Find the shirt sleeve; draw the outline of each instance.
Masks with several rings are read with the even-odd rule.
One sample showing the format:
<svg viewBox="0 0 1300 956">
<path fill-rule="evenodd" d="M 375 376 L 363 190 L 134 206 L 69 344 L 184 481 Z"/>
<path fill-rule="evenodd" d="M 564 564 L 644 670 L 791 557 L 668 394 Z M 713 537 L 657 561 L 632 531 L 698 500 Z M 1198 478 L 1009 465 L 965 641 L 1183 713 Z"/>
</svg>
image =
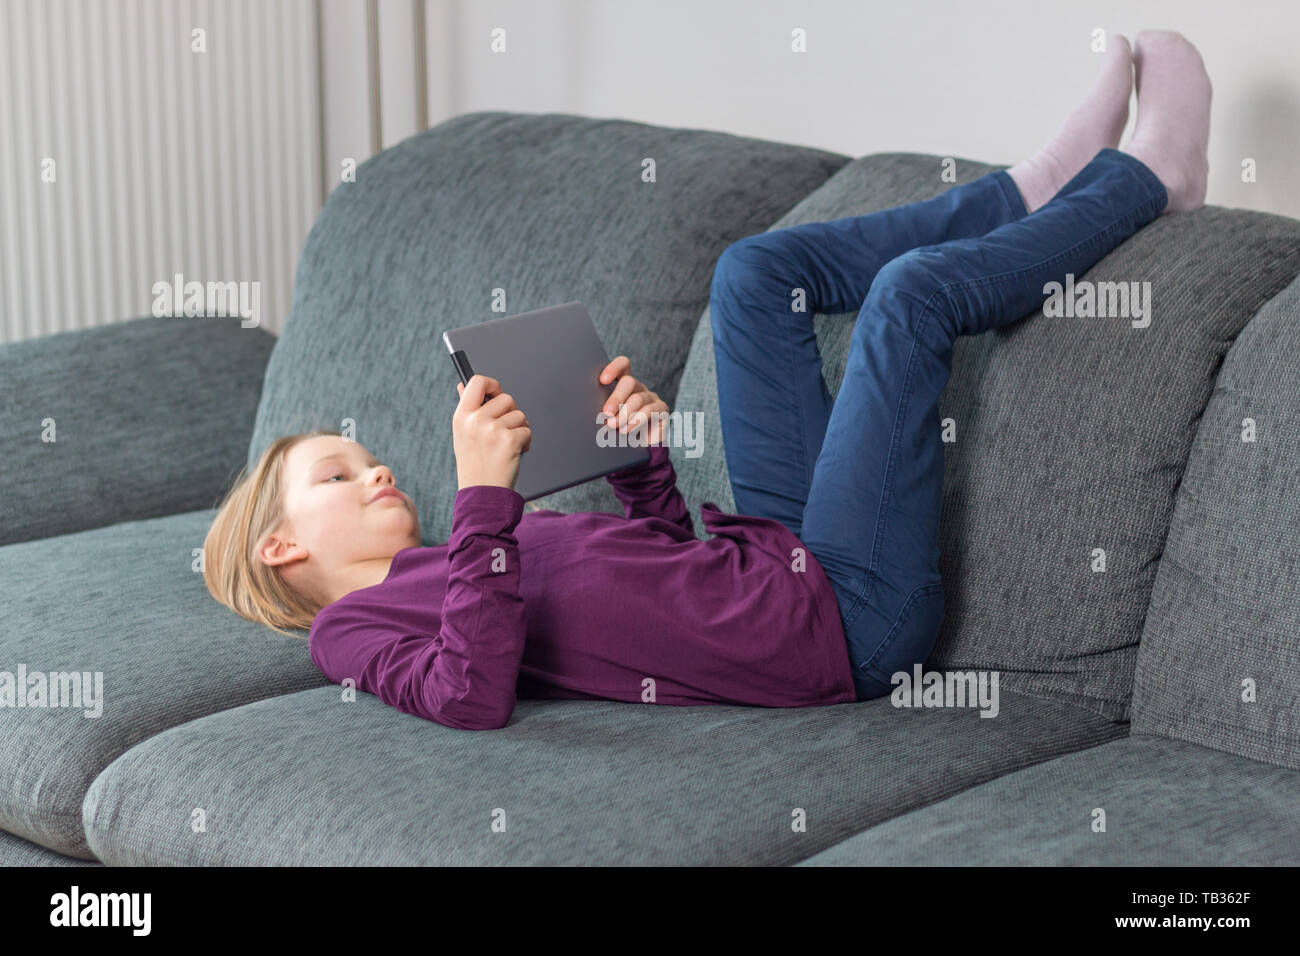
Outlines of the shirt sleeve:
<svg viewBox="0 0 1300 956">
<path fill-rule="evenodd" d="M 657 517 L 675 524 L 694 535 L 693 523 L 685 501 L 676 485 L 676 475 L 666 445 L 650 445 L 650 457 L 647 463 L 607 474 L 606 479 L 623 505 L 627 518 Z"/>
<path fill-rule="evenodd" d="M 351 676 L 358 687 L 397 709 L 453 728 L 479 730 L 505 727 L 516 705 L 516 685 L 524 648 L 526 621 L 524 600 L 520 594 L 520 557 L 514 530 L 523 512 L 524 498 L 511 488 L 482 485 L 457 490 L 447 556 L 449 571 L 439 634 L 415 633 L 377 623 L 362 605 L 340 601 L 320 611 L 313 628 L 313 661 L 336 684 Z"/>
</svg>

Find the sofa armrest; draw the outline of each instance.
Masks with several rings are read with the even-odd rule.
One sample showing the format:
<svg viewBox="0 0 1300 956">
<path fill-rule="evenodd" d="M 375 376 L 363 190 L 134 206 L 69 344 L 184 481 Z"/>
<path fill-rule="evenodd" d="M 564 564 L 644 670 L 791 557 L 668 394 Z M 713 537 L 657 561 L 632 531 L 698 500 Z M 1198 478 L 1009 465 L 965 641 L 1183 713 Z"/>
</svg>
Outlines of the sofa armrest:
<svg viewBox="0 0 1300 956">
<path fill-rule="evenodd" d="M 0 545 L 64 534 L 116 523 L 214 507 L 246 460 L 265 367 L 276 338 L 260 328 L 242 328 L 238 317 L 145 317 L 0 346 L 0 416 L 5 494 L 0 499 Z"/>
</svg>

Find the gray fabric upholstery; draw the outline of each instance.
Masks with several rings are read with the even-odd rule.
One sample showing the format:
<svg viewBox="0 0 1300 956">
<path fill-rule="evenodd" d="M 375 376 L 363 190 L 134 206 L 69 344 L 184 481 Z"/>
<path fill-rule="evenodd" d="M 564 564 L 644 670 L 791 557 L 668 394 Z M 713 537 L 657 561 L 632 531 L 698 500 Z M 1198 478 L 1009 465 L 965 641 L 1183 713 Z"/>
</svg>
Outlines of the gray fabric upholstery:
<svg viewBox="0 0 1300 956">
<path fill-rule="evenodd" d="M 1135 330 L 1126 318 L 1045 318 L 1039 313 L 1004 329 L 957 340 L 952 376 L 941 400 L 941 417 L 955 420 L 957 441 L 947 446 L 941 541 L 946 617 L 928 666 L 944 669 L 997 669 L 1004 688 L 1075 702 L 1117 719 L 1128 719 L 1137 646 L 1184 463 L 1224 352 L 1250 317 L 1300 271 L 1300 221 L 1213 206 L 1156 220 L 1098 263 L 1085 277 L 1093 281 L 1150 281 L 1153 313 L 1149 327 Z M 869 212 L 938 194 L 949 186 L 939 179 L 941 156 L 878 154 L 855 160 L 773 225 L 772 229 Z M 693 341 L 675 408 L 686 414 L 701 412 L 709 431 L 705 455 L 693 459 L 672 448 L 680 484 L 693 510 L 705 499 L 733 509 L 719 434 L 711 326 L 706 313 Z M 854 313 L 815 319 L 828 387 L 834 395 L 842 378 Z M 959 183 L 998 167 L 959 160 Z M 1106 573 L 1094 573 L 1089 565 L 1094 547 L 1106 551 Z"/>
<path fill-rule="evenodd" d="M 0 441 L 10 479 L 0 500 L 0 545 L 43 538 L 117 523 L 213 507 L 245 460 L 265 366 L 276 339 L 261 328 L 241 328 L 238 318 L 177 317 L 137 319 L 0 346 Z M 43 441 L 44 420 L 54 419 L 55 442 Z"/>
<path fill-rule="evenodd" d="M 63 855 L 0 829 L 0 867 L 63 866 L 92 867 L 103 866 L 102 862 Z"/>
<path fill-rule="evenodd" d="M 1300 770 L 1300 282 L 1299 278 L 1265 306 L 1240 335 L 1224 361 L 1186 469 L 1139 650 L 1135 684 L 1133 724 L 1136 731 L 1165 735 Z M 1253 421 L 1254 441 L 1243 441 L 1247 418 Z M 1243 700 L 1246 681 L 1253 682 L 1255 701 Z"/>
<path fill-rule="evenodd" d="M 252 462 L 278 435 L 353 422 L 357 441 L 394 468 L 398 483 L 417 503 L 425 543 L 447 540 L 457 482 L 451 431 L 457 378 L 440 340 L 443 330 L 573 300 L 584 301 L 611 356 L 629 355 L 634 375 L 671 401 L 691 336 L 707 300 L 714 261 L 729 243 L 764 228 L 849 160 L 838 154 L 712 132 L 557 114 L 465 113 L 370 158 L 357 169 L 357 181 L 336 187 L 308 238 L 298 269 L 290 318 L 271 359 L 248 461 Z M 623 511 L 606 482 L 596 480 L 531 502 L 536 509 Z M 656 162 L 656 182 L 642 182 L 643 158 Z M 505 290 L 505 313 L 491 311 L 496 289 Z"/>
<path fill-rule="evenodd" d="M 250 701 L 328 684 L 308 657 L 306 642 L 285 637 L 241 619 L 212 600 L 192 562 L 194 549 L 200 548 L 214 512 L 207 510 L 0 547 L 0 581 L 4 581 L 5 599 L 0 602 L 0 668 L 16 674 L 19 663 L 29 672 L 102 672 L 102 714 L 88 718 L 81 709 L 51 706 L 3 709 L 0 751 L 0 828 L 66 854 L 89 857 L 80 812 L 86 791 L 98 773 L 123 751 L 168 727 Z"/>
<path fill-rule="evenodd" d="M 1143 866 L 1298 865 L 1300 861 L 1300 773 L 1175 740 L 1137 735 L 1036 765 L 894 819 L 804 861 L 801 865 L 1108 865 Z M 1093 832 L 1097 808 L 1105 811 L 1105 832 Z"/>
<path fill-rule="evenodd" d="M 507 727 L 491 732 L 460 731 L 392 710 L 370 694 L 342 703 L 340 688 L 326 688 L 251 704 L 174 728 L 135 747 L 106 769 L 87 793 L 84 819 L 91 849 L 108 864 L 514 864 L 786 864 L 810 855 L 874 823 L 1002 774 L 1124 733 L 1124 727 L 1068 705 L 1002 692 L 999 715 L 988 719 L 968 708 L 894 709 L 886 699 L 822 708 L 660 707 L 601 701 L 521 701 Z M 206 812 L 206 832 L 190 832 L 193 809 Z M 807 832 L 794 832 L 793 813 L 806 813 Z M 493 833 L 492 821 L 503 812 L 507 830 Z"/>
</svg>

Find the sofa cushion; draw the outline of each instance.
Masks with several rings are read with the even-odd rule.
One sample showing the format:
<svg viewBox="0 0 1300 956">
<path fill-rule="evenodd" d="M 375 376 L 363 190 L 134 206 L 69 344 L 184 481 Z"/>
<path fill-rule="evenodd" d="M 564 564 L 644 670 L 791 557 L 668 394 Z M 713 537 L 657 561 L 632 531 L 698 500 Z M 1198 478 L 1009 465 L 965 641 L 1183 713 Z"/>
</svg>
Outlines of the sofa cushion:
<svg viewBox="0 0 1300 956">
<path fill-rule="evenodd" d="M 100 861 L 77 858 L 61 854 L 5 831 L 0 831 L 0 867 L 63 866 L 94 867 L 103 865 Z"/>
<path fill-rule="evenodd" d="M 250 465 L 277 436 L 322 426 L 343 429 L 393 468 L 399 483 L 416 501 L 425 543 L 447 540 L 457 482 L 451 430 L 458 380 L 440 337 L 448 329 L 574 300 L 585 303 L 611 356 L 628 354 L 634 375 L 669 400 L 674 396 L 690 338 L 707 303 L 714 261 L 731 242 L 764 228 L 850 159 L 838 154 L 721 133 L 561 114 L 465 113 L 378 154 L 357 167 L 356 181 L 335 188 L 309 236 L 297 272 L 290 318 L 270 360 L 249 459 Z M 530 507 L 623 512 L 605 481 L 593 481 L 535 500 Z M 655 182 L 643 182 L 643 160 L 654 159 Z M 497 290 L 504 294 L 504 312 L 492 311 Z"/>
<path fill-rule="evenodd" d="M 392 710 L 370 694 L 343 703 L 340 688 L 324 688 L 246 705 L 169 730 L 127 751 L 102 773 L 86 795 L 84 820 L 90 847 L 109 865 L 339 864 L 440 865 L 786 864 L 811 855 L 877 822 L 1005 773 L 1120 734 L 1124 727 L 1069 705 L 1001 692 L 995 718 L 969 708 L 896 709 L 885 699 L 832 707 L 775 709 L 729 706 L 658 707 L 605 701 L 521 700 L 508 726 L 491 732 L 457 730 Z M 204 809 L 204 831 L 195 833 L 189 823 L 196 808 Z M 793 828 L 800 810 L 806 817 L 806 831 Z"/>
<path fill-rule="evenodd" d="M 239 318 L 211 317 L 139 318 L 0 346 L 0 445 L 6 452 L 5 468 L 12 476 L 0 501 L 0 545 L 57 536 L 125 521 L 175 514 L 214 506 L 244 462 L 258 402 L 262 377 L 276 338 L 260 328 L 242 328 Z M 46 419 L 53 422 L 53 441 L 47 441 Z"/>
<path fill-rule="evenodd" d="M 1148 327 L 1135 329 L 1128 318 L 1046 318 L 1039 312 L 1003 329 L 957 340 L 951 378 L 940 400 L 941 418 L 954 420 L 957 440 L 947 445 L 941 524 L 941 561 L 947 614 L 928 666 L 940 669 L 998 669 L 1004 688 L 1071 701 L 1118 719 L 1128 719 L 1137 646 L 1183 466 L 1223 354 L 1250 317 L 1300 271 L 1300 221 L 1259 213 L 1207 206 L 1194 213 L 1165 215 L 1139 232 L 1088 271 L 1088 281 L 1150 281 L 1153 316 Z M 855 160 L 773 225 L 772 229 L 864 213 L 931 197 L 949 187 L 940 178 L 942 156 L 879 154 Z M 685 414 L 701 413 L 707 430 L 704 455 L 693 459 L 677 446 L 670 452 L 691 510 L 707 499 L 733 510 L 719 428 L 711 326 L 706 312 L 692 344 L 675 407 Z M 828 389 L 834 396 L 842 379 L 855 313 L 814 317 Z M 959 160 L 956 175 L 961 184 L 997 167 Z M 1106 551 L 1105 573 L 1091 570 L 1095 548 Z"/>
<path fill-rule="evenodd" d="M 1300 347 L 1300 282 L 1299 278 L 1260 310 L 1229 350 L 1197 434 L 1179 494 L 1139 650 L 1134 695 L 1133 729 L 1172 737 L 1300 770 Z"/>
<path fill-rule="evenodd" d="M 1300 860 L 1300 773 L 1176 740 L 1137 735 L 1064 756 L 1006 776 L 930 806 L 896 818 L 804 861 L 801 865 L 1092 865 L 1151 866 L 1294 865 Z M 1105 832 L 1094 831 L 1098 808 L 1104 811 Z"/>
<path fill-rule="evenodd" d="M 60 852 L 89 858 L 80 812 L 85 793 L 97 774 L 124 750 L 168 727 L 257 699 L 329 684 L 311 662 L 306 644 L 241 619 L 211 599 L 193 562 L 214 513 L 208 510 L 108 527 L 0 548 L 0 577 L 6 592 L 0 610 L 0 668 L 17 678 L 21 665 L 30 689 L 36 676 L 53 672 L 102 673 L 96 704 L 83 697 L 82 707 L 48 706 L 5 707 L 0 713 L 4 728 L 0 744 L 0 828 Z"/>
</svg>

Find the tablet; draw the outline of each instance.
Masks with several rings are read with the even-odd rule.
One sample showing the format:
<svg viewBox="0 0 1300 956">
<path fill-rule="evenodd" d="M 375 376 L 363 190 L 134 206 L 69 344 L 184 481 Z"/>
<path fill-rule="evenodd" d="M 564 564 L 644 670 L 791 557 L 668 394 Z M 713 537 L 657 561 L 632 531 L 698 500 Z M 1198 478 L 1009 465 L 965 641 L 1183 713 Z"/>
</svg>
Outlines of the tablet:
<svg viewBox="0 0 1300 956">
<path fill-rule="evenodd" d="M 445 331 L 442 338 L 463 383 L 476 373 L 496 379 L 528 418 L 532 434 L 530 449 L 521 455 L 515 490 L 528 501 L 618 470 L 649 462 L 648 446 L 629 444 L 629 434 L 619 434 L 616 426 L 606 427 L 598 423 L 599 412 L 618 383 L 600 384 L 599 375 L 611 360 L 583 303 L 576 301 Z"/>
</svg>

